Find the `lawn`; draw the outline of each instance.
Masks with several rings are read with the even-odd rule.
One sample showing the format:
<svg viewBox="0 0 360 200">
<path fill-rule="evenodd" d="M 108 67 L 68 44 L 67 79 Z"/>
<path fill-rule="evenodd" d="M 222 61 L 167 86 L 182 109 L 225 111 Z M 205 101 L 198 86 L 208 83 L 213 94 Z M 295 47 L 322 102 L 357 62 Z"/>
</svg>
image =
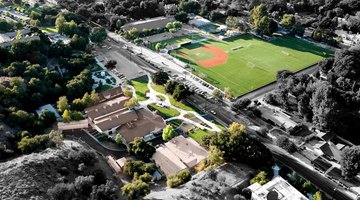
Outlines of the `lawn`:
<svg viewBox="0 0 360 200">
<path fill-rule="evenodd" d="M 190 34 L 192 35 L 187 35 L 170 39 L 159 42 L 151 43 L 149 46 L 150 49 L 155 50 L 155 45 L 158 43 L 160 43 L 170 45 L 179 45 L 183 43 L 189 42 L 193 40 L 199 40 L 205 38 L 200 35 L 196 34 Z"/>
<path fill-rule="evenodd" d="M 53 26 L 54 27 L 41 27 L 40 30 L 41 30 L 45 33 L 57 33 L 57 29 Z"/>
<path fill-rule="evenodd" d="M 186 111 L 198 111 L 191 106 L 189 106 L 181 102 L 176 101 L 173 97 L 172 95 L 166 94 L 166 92 L 164 86 L 161 85 L 151 84 L 151 87 L 156 91 L 160 93 L 168 96 L 171 104 L 176 107 L 177 107 Z"/>
<path fill-rule="evenodd" d="M 332 52 L 302 40 L 289 36 L 282 37 L 268 42 L 257 38 L 249 34 L 244 34 L 236 38 L 223 41 L 210 40 L 195 44 L 187 45 L 177 50 L 171 52 L 170 54 L 191 65 L 195 69 L 194 74 L 204 77 L 210 83 L 222 89 L 228 86 L 236 96 L 244 94 L 267 84 L 275 80 L 276 72 L 285 69 L 296 72 L 318 62 L 331 55 Z M 196 49 L 206 45 L 210 45 L 224 51 L 228 57 L 225 63 L 214 67 L 205 67 L 193 61 L 198 58 L 189 54 Z M 184 57 L 184 53 L 191 58 Z M 202 61 L 202 59 L 197 61 Z"/>
<path fill-rule="evenodd" d="M 188 136 L 192 138 L 196 141 L 201 144 L 201 139 L 203 136 L 208 134 L 211 133 L 209 130 L 202 130 L 198 128 L 196 128 L 188 132 Z"/>
<path fill-rule="evenodd" d="M 204 51 L 200 49 L 195 49 L 193 50 L 188 52 L 188 56 L 192 57 L 195 60 L 199 60 L 199 61 L 203 60 L 210 59 L 216 56 L 216 55 L 213 54 L 207 51 Z"/>
<path fill-rule="evenodd" d="M 137 99 L 140 101 L 144 101 L 148 99 L 146 96 L 146 94 L 149 90 L 147 86 L 148 80 L 148 78 L 144 76 L 136 79 L 131 80 L 131 84 L 132 84 L 136 91 Z"/>
<path fill-rule="evenodd" d="M 153 111 L 157 110 L 159 115 L 163 117 L 165 119 L 166 119 L 180 115 L 180 112 L 175 109 L 171 108 L 161 107 L 158 106 L 154 103 L 150 104 L 149 103 L 148 108 L 152 111 Z"/>
</svg>

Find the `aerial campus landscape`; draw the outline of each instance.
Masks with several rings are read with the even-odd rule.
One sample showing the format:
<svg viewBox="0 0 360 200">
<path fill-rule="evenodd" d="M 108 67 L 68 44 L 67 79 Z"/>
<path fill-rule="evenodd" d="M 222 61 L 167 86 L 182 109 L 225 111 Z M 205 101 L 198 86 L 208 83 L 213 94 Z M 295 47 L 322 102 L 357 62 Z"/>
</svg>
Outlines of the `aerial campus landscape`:
<svg viewBox="0 0 360 200">
<path fill-rule="evenodd" d="M 357 0 L 115 0 L 0 0 L 0 199 L 8 200 L 27 199 L 51 199 L 60 200 L 81 199 L 102 200 L 125 199 L 267 200 L 360 200 L 360 4 Z"/>
</svg>

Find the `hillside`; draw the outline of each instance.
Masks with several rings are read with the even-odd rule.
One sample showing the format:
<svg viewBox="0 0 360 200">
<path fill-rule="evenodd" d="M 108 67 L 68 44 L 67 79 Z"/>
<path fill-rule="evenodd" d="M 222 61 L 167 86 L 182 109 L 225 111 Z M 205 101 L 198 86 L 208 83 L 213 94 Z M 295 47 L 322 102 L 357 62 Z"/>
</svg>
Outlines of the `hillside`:
<svg viewBox="0 0 360 200">
<path fill-rule="evenodd" d="M 87 149 L 79 143 L 71 141 L 64 141 L 64 143 L 59 149 L 47 149 L 42 152 L 22 156 L 0 164 L 0 199 L 4 200 L 11 199 L 50 199 L 46 191 L 51 187 L 53 187 L 58 183 L 62 183 L 73 182 L 76 177 L 93 175 L 98 171 L 99 159 L 93 151 Z"/>
</svg>

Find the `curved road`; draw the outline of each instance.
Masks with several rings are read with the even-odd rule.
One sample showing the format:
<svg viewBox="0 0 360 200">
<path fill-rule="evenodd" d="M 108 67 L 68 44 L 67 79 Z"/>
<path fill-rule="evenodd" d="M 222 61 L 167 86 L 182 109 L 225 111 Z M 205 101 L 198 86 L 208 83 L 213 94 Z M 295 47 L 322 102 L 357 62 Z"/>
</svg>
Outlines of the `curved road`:
<svg viewBox="0 0 360 200">
<path fill-rule="evenodd" d="M 67 138 L 71 139 L 75 138 L 80 140 L 84 142 L 93 149 L 104 156 L 106 156 L 110 155 L 117 159 L 125 156 L 128 156 L 128 152 L 126 150 L 122 151 L 116 151 L 107 149 L 103 147 L 93 138 L 83 131 L 76 131 L 72 132 L 66 131 L 68 132 L 63 132 L 64 137 Z"/>
</svg>

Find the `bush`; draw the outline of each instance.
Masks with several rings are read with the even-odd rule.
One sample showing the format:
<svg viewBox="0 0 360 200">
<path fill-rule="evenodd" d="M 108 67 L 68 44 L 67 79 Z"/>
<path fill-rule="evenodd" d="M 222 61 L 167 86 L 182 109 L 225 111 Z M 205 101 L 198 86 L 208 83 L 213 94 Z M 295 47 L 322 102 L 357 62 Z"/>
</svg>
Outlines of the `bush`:
<svg viewBox="0 0 360 200">
<path fill-rule="evenodd" d="M 131 183 L 126 183 L 121 189 L 121 191 L 122 195 L 126 196 L 130 199 L 135 199 L 146 195 L 150 192 L 148 184 L 140 180 L 137 180 Z"/>
<path fill-rule="evenodd" d="M 276 145 L 282 148 L 290 153 L 294 153 L 297 149 L 297 148 L 293 141 L 292 141 L 288 138 L 285 136 L 279 136 L 276 141 Z"/>
<path fill-rule="evenodd" d="M 235 102 L 231 104 L 231 109 L 236 112 L 242 110 L 246 108 L 251 104 L 251 100 L 247 98 L 243 99 L 240 99 Z"/>
<path fill-rule="evenodd" d="M 171 188 L 176 187 L 183 184 L 187 182 L 191 179 L 191 175 L 189 171 L 187 170 L 183 170 L 174 175 L 169 176 L 167 179 L 167 186 Z"/>
</svg>

